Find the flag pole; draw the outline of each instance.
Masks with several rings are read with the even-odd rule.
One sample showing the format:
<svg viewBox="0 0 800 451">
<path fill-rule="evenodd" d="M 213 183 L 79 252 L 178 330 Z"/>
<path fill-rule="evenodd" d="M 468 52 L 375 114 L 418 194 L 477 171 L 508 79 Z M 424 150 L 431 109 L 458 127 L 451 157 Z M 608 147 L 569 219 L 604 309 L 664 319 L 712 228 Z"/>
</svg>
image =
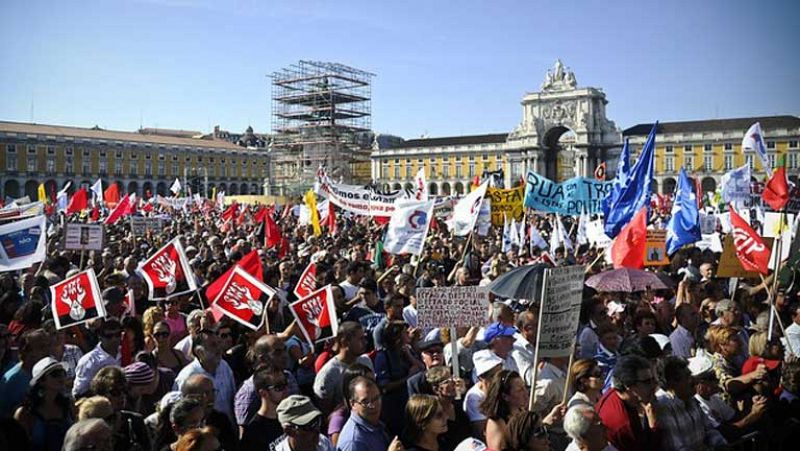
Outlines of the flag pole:
<svg viewBox="0 0 800 451">
<path fill-rule="evenodd" d="M 777 310 L 774 306 L 774 300 L 773 293 L 769 290 L 769 285 L 766 281 L 763 275 L 759 273 L 759 277 L 760 277 L 764 285 L 768 295 L 768 299 L 771 311 L 769 328 L 770 328 L 768 337 L 772 336 L 771 335 L 771 330 L 773 326 L 773 318 L 777 318 L 779 327 L 784 337 L 787 337 L 786 332 L 784 327 L 779 317 Z M 788 349 L 791 354 L 796 355 L 788 339 L 787 338 L 786 343 Z M 769 337 L 768 340 L 772 340 Z"/>
<path fill-rule="evenodd" d="M 571 350 L 568 365 L 566 371 L 566 378 L 564 386 L 564 391 L 562 399 L 562 404 L 566 405 L 569 395 L 569 391 L 571 383 L 571 367 L 574 362 L 575 348 L 575 342 L 577 337 L 574 337 L 572 343 Z"/>
<path fill-rule="evenodd" d="M 539 346 L 541 335 L 543 313 L 544 311 L 545 296 L 548 278 L 549 278 L 549 270 L 545 270 L 544 274 L 540 299 L 539 312 L 539 318 L 537 326 L 537 336 L 536 345 L 534 353 L 534 359 L 532 367 L 532 375 L 530 387 L 530 394 L 528 410 L 532 412 L 536 400 L 535 387 L 538 369 L 539 355 Z"/>
</svg>

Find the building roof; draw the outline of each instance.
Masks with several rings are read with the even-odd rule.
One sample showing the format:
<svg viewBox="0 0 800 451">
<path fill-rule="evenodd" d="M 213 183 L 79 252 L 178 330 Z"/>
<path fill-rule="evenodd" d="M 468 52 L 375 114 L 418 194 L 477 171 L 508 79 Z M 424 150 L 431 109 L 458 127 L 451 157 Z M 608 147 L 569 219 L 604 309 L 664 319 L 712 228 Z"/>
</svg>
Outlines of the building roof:
<svg viewBox="0 0 800 451">
<path fill-rule="evenodd" d="M 463 145 L 480 144 L 490 144 L 505 143 L 507 139 L 508 133 L 498 134 L 473 135 L 431 138 L 412 139 L 405 141 L 397 147 L 399 148 L 428 147 Z"/>
<path fill-rule="evenodd" d="M 753 123 L 760 122 L 762 129 L 788 129 L 800 127 L 800 117 L 787 115 L 779 116 L 754 117 L 744 118 L 720 119 L 675 122 L 663 122 L 659 123 L 657 134 L 683 133 L 696 133 L 714 131 L 747 130 Z M 623 136 L 644 136 L 648 135 L 653 126 L 652 122 L 651 123 L 638 124 L 623 131 Z"/>
<path fill-rule="evenodd" d="M 151 134 L 142 134 L 138 132 L 132 132 L 105 130 L 98 127 L 88 128 L 4 121 L 0 121 L 0 133 L 11 133 L 48 136 L 65 137 L 114 141 L 125 141 L 145 144 L 146 143 L 167 146 L 202 147 L 219 149 L 244 151 L 244 149 L 236 144 L 221 140 L 189 138 Z"/>
<path fill-rule="evenodd" d="M 147 135 L 168 136 L 186 138 L 191 138 L 201 136 L 202 132 L 197 131 L 174 129 L 152 128 L 141 128 L 137 131 L 141 134 Z"/>
</svg>

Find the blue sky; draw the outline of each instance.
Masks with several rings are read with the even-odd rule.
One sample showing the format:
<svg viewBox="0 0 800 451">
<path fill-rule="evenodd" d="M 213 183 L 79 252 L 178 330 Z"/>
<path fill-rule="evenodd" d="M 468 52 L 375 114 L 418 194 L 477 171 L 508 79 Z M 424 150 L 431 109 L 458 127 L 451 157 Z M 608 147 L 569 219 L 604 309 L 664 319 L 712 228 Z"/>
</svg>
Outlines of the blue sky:
<svg viewBox="0 0 800 451">
<path fill-rule="evenodd" d="M 574 70 L 580 86 L 602 87 L 608 98 L 607 114 L 620 128 L 657 119 L 665 121 L 800 113 L 800 26 L 800 1 L 568 1 L 471 1 L 363 1 L 85 0 L 0 0 L 0 120 L 30 121 L 32 106 L 34 122 L 133 130 L 143 125 L 207 131 L 214 125 L 240 132 L 250 123 L 258 131 L 270 130 L 269 73 L 302 59 L 340 62 L 373 72 L 373 129 L 408 137 L 509 132 L 521 119 L 520 101 L 524 93 L 536 90 L 557 57 Z"/>
</svg>

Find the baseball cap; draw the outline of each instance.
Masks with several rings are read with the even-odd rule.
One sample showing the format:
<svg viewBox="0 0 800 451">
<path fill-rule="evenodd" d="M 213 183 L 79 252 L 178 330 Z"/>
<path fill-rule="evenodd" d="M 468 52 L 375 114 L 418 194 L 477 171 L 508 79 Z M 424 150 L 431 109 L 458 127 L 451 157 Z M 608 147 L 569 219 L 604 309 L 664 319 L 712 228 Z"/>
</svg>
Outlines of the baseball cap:
<svg viewBox="0 0 800 451">
<path fill-rule="evenodd" d="M 441 340 L 437 338 L 433 338 L 428 340 L 420 341 L 418 345 L 419 350 L 424 352 L 425 351 L 433 347 L 438 346 L 443 347 L 443 344 Z"/>
<path fill-rule="evenodd" d="M 484 334 L 484 338 L 487 343 L 490 343 L 494 338 L 501 337 L 513 337 L 517 330 L 515 327 L 505 325 L 501 322 L 497 322 L 492 324 L 485 330 Z"/>
<path fill-rule="evenodd" d="M 292 395 L 281 401 L 277 408 L 278 421 L 283 425 L 289 424 L 293 425 L 302 426 L 307 425 L 323 414 L 316 408 L 308 397 L 300 395 Z"/>
<path fill-rule="evenodd" d="M 482 350 L 474 353 L 473 356 L 473 361 L 476 373 L 479 377 L 491 370 L 497 366 L 502 365 L 504 361 L 498 356 L 490 350 Z"/>
<path fill-rule="evenodd" d="M 29 384 L 32 387 L 36 385 L 38 381 L 48 373 L 54 370 L 59 369 L 66 371 L 66 366 L 61 362 L 49 356 L 41 359 L 35 364 L 32 370 L 32 377 Z"/>
</svg>

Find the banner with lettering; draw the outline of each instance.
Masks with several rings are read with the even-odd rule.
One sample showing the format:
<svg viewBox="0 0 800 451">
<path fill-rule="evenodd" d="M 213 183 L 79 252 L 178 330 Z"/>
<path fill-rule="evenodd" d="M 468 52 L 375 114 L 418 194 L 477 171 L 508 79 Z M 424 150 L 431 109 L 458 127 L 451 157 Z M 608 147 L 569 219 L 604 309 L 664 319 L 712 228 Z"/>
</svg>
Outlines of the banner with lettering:
<svg viewBox="0 0 800 451">
<path fill-rule="evenodd" d="M 505 217 L 519 221 L 523 220 L 524 214 L 523 201 L 526 187 L 522 185 L 511 189 L 504 189 L 488 187 L 486 197 L 491 200 L 491 223 L 495 226 L 503 226 Z"/>
<path fill-rule="evenodd" d="M 389 217 L 394 210 L 394 201 L 403 198 L 412 199 L 416 196 L 413 190 L 403 189 L 388 193 L 382 193 L 372 188 L 354 185 L 339 184 L 331 181 L 324 172 L 319 171 L 315 188 L 315 193 L 325 197 L 339 207 L 346 211 L 365 216 L 376 216 Z"/>
<path fill-rule="evenodd" d="M 600 204 L 611 188 L 612 182 L 583 177 L 576 177 L 560 183 L 555 182 L 530 170 L 527 176 L 524 201 L 524 206 L 533 210 L 577 216 L 583 213 L 592 214 L 597 214 L 601 212 Z"/>
</svg>

